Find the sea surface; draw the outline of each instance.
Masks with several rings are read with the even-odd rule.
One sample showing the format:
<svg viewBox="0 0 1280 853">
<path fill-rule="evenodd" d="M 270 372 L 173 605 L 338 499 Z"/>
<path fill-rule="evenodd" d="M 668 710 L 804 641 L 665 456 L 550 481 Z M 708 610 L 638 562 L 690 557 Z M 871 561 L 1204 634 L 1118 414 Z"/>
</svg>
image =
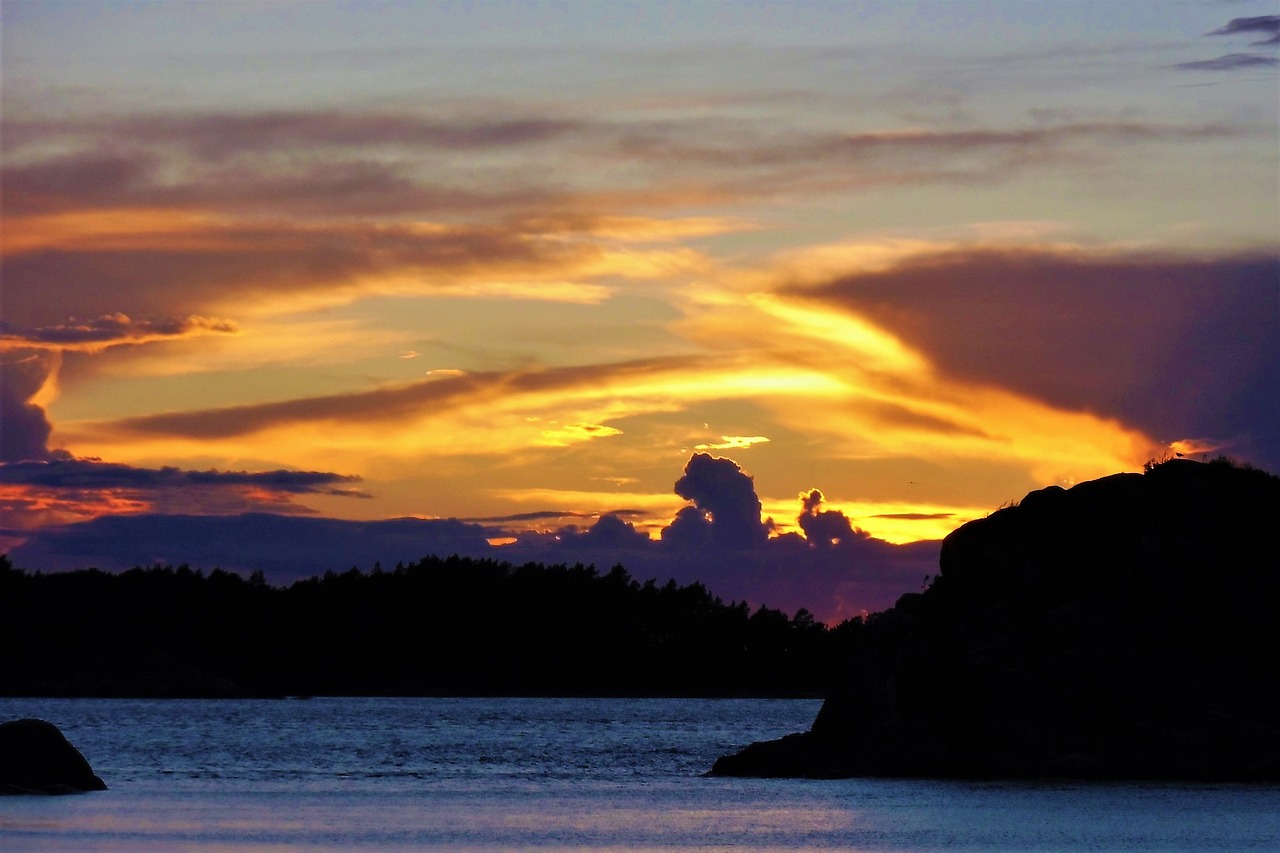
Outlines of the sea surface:
<svg viewBox="0 0 1280 853">
<path fill-rule="evenodd" d="M 434 849 L 463 850 L 583 849 L 592 850 L 699 849 L 916 851 L 923 850 L 1280 850 L 1280 787 L 1243 785 L 1032 783 L 887 780 L 746 780 L 702 777 L 717 756 L 754 741 L 808 728 L 819 706 L 812 700 L 569 699 L 441 699 L 317 698 L 305 700 L 92 700 L 0 699 L 0 720 L 37 716 L 57 724 L 111 788 L 104 792 L 62 797 L 0 797 L 0 850 L 135 851 Z"/>
</svg>

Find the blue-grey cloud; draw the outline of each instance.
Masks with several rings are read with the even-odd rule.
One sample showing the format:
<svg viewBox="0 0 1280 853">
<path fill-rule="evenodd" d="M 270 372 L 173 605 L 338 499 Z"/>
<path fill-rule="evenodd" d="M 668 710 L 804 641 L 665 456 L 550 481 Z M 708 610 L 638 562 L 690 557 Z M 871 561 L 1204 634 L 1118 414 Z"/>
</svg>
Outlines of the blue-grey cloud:
<svg viewBox="0 0 1280 853">
<path fill-rule="evenodd" d="M 379 561 L 385 564 L 413 561 L 431 553 L 488 556 L 491 550 L 482 527 L 451 520 L 400 519 L 364 522 L 258 513 L 223 516 L 143 514 L 101 517 L 87 522 L 24 532 L 30 538 L 9 554 L 17 565 L 48 570 L 93 566 L 114 572 L 138 565 L 186 563 L 196 567 L 225 569 L 247 573 L 261 569 L 272 583 L 283 584 L 329 570 L 343 570 L 355 565 L 367 568 Z"/>
<path fill-rule="evenodd" d="M 1256 46 L 1280 44 L 1280 15 L 1265 15 L 1232 19 L 1228 24 L 1207 34 L 1211 36 L 1260 33 L 1269 34 L 1269 37 L 1259 42 L 1251 43 Z"/>
<path fill-rule="evenodd" d="M 1204 71 L 1229 71 L 1247 69 L 1269 68 L 1280 65 L 1280 61 L 1277 57 L 1252 54 L 1233 53 L 1212 59 L 1179 63 L 1173 66 L 1178 69 Z"/>
<path fill-rule="evenodd" d="M 70 488 L 79 489 L 112 489 L 121 488 L 138 490 L 232 486 L 253 488 L 293 494 L 321 494 L 364 497 L 368 495 L 349 486 L 359 481 L 360 477 L 332 473 L 283 470 L 259 472 L 206 470 L 202 471 L 185 470 L 174 467 L 144 468 L 90 459 L 64 459 L 12 462 L 0 466 L 0 484 L 27 485 L 48 489 Z"/>
<path fill-rule="evenodd" d="M 648 536 L 615 514 L 610 513 L 601 516 L 595 523 L 585 530 L 579 531 L 574 528 L 562 528 L 557 535 L 562 547 L 569 548 L 631 550 L 652 548 L 653 542 Z"/>
<path fill-rule="evenodd" d="M 711 544 L 711 522 L 708 513 L 693 506 L 686 506 L 679 510 L 668 525 L 661 532 L 661 541 L 671 549 L 682 551 L 690 551 L 704 548 Z"/>
<path fill-rule="evenodd" d="M 789 534 L 759 542 L 753 547 L 727 547 L 713 538 L 711 513 L 690 505 L 681 509 L 662 533 L 661 541 L 652 541 L 615 517 L 605 515 L 586 532 L 572 526 L 548 533 L 523 535 L 516 544 L 495 549 L 495 555 L 511 561 L 534 560 L 546 562 L 589 561 L 601 568 L 622 563 L 637 579 L 676 580 L 681 583 L 701 582 L 721 598 L 774 607 L 793 612 L 803 606 L 825 622 L 888 608 L 902 593 L 917 590 L 923 576 L 937 573 L 938 541 L 893 545 L 856 530 L 842 513 L 820 510 L 820 502 L 802 500 L 802 513 L 813 518 L 810 538 Z M 750 504 L 755 490 L 743 495 L 739 478 L 751 479 L 735 465 L 717 467 L 711 477 L 736 481 L 730 506 Z M 707 477 L 700 464 L 694 468 L 696 477 Z"/>
</svg>

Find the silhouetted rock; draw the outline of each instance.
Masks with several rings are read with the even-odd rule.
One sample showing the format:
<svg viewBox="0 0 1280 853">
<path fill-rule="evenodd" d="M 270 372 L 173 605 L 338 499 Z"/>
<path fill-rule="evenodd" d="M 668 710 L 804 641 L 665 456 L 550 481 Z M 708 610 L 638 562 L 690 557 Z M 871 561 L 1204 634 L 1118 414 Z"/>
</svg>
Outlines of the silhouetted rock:
<svg viewBox="0 0 1280 853">
<path fill-rule="evenodd" d="M 107 786 L 96 776 L 83 756 L 52 723 L 36 719 L 23 719 L 0 724 L 0 794 L 63 794 L 105 790 Z"/>
<path fill-rule="evenodd" d="M 834 777 L 852 775 L 1280 780 L 1280 624 L 1275 611 L 1280 595 L 1280 478 L 1220 461 L 1206 464 L 1179 460 L 1150 466 L 1146 474 L 1120 474 L 1065 489 L 1053 487 L 1030 493 L 1021 503 L 960 527 L 943 542 L 939 577 L 926 592 L 903 596 L 891 610 L 872 616 L 843 683 L 830 695 L 809 732 L 750 747 L 716 762 L 713 775 Z"/>
</svg>

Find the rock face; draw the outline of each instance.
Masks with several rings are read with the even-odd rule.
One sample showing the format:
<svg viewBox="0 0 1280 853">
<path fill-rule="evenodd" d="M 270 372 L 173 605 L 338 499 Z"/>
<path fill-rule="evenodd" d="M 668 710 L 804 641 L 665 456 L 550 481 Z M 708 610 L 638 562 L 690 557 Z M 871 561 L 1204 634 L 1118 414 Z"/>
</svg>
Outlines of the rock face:
<svg viewBox="0 0 1280 853">
<path fill-rule="evenodd" d="M 939 578 L 923 593 L 904 595 L 893 608 L 870 619 L 844 683 L 831 693 L 809 732 L 755 745 L 715 762 L 714 775 L 777 776 L 1037 777 L 1280 780 L 1280 538 L 1280 477 L 1227 464 L 1176 460 L 1149 467 L 1146 474 L 1120 474 L 1065 489 L 1053 487 L 1030 493 L 1020 504 L 958 528 L 943 543 Z"/>
<path fill-rule="evenodd" d="M 23 719 L 0 724 L 0 794 L 61 794 L 105 790 L 107 786 L 93 772 L 89 764 L 77 749 L 70 744 L 55 725 L 39 719 Z"/>
</svg>

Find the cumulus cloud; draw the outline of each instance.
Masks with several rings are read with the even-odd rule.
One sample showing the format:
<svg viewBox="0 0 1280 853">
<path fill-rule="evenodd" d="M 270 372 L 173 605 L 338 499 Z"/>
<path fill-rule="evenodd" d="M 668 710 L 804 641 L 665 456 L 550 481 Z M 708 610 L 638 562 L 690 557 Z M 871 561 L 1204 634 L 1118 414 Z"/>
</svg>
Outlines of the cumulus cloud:
<svg viewBox="0 0 1280 853">
<path fill-rule="evenodd" d="M 662 542 L 674 549 L 685 551 L 703 548 L 711 542 L 711 522 L 708 513 L 693 506 L 687 506 L 680 509 L 673 518 L 670 524 L 663 528 L 661 535 Z"/>
<path fill-rule="evenodd" d="M 694 502 L 696 509 L 705 515 L 709 524 L 708 532 L 710 544 L 718 548 L 745 549 L 758 547 L 767 539 L 767 530 L 761 520 L 762 505 L 756 494 L 753 480 L 732 460 L 698 452 L 692 456 L 685 468 L 683 476 L 675 482 L 674 491 L 681 497 Z"/>
<path fill-rule="evenodd" d="M 0 357 L 0 462 L 17 462 L 48 459 L 50 455 L 47 445 L 52 428 L 43 408 L 33 401 L 51 377 L 56 356 L 44 355 L 28 355 L 24 357 Z"/>
<path fill-rule="evenodd" d="M 917 589 L 921 578 L 937 571 L 938 541 L 893 545 L 857 531 L 840 511 L 823 510 L 821 490 L 813 489 L 800 495 L 810 534 L 808 541 L 795 534 L 763 538 L 770 524 L 762 521 L 752 479 L 734 461 L 696 453 L 689 461 L 676 491 L 697 495 L 702 504 L 680 508 L 655 542 L 612 514 L 605 514 L 586 532 L 573 524 L 548 533 L 521 535 L 515 544 L 495 549 L 495 555 L 512 561 L 537 560 L 546 562 L 589 561 L 600 567 L 622 563 L 635 578 L 662 581 L 671 578 L 681 583 L 701 582 L 721 598 L 774 607 L 793 612 L 803 606 L 828 623 L 889 607 L 903 593 Z M 716 509 L 736 522 L 726 530 L 717 528 Z M 744 527 L 761 533 L 743 533 Z"/>
<path fill-rule="evenodd" d="M 867 538 L 867 534 L 859 530 L 855 530 L 847 516 L 842 512 L 834 510 L 823 510 L 824 495 L 818 488 L 801 493 L 802 511 L 797 520 L 808 542 L 815 547 L 829 547 L 858 538 Z"/>
<path fill-rule="evenodd" d="M 625 521 L 616 514 L 610 513 L 602 516 L 588 529 L 576 537 L 572 537 L 569 541 L 590 548 L 613 549 L 637 549 L 646 548 L 652 545 L 652 540 L 645 534 L 637 530 L 633 524 Z"/>
</svg>

